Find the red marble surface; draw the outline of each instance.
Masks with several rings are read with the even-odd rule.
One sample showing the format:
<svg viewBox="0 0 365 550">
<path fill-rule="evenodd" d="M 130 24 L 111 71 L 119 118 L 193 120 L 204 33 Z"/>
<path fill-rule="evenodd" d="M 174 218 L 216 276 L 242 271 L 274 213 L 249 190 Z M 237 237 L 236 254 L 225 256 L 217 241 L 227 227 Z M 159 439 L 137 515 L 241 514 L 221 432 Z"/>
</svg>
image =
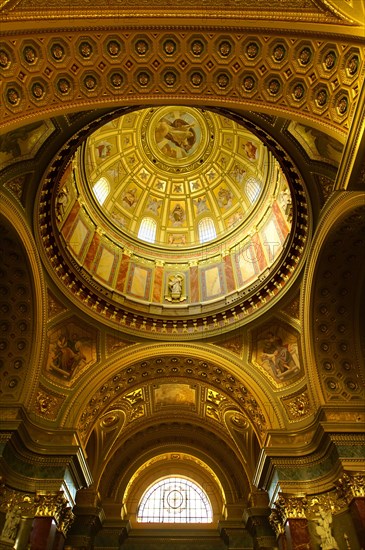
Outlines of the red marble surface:
<svg viewBox="0 0 365 550">
<path fill-rule="evenodd" d="M 55 520 L 51 517 L 35 517 L 33 520 L 29 543 L 30 543 L 29 549 L 34 550 L 49 550 L 53 549 L 53 545 L 55 537 L 56 531 L 56 527 Z"/>
<path fill-rule="evenodd" d="M 198 273 L 198 268 L 197 266 L 193 266 L 191 267 L 190 268 L 190 302 L 198 302 L 199 300 L 199 294 Z"/>
<path fill-rule="evenodd" d="M 164 271 L 163 267 L 159 266 L 155 267 L 154 279 L 153 292 L 152 301 L 156 303 L 160 303 L 162 299 L 163 291 L 163 271 Z"/>
<path fill-rule="evenodd" d="M 349 507 L 359 541 L 364 542 L 365 540 L 365 497 L 357 497 L 352 500 Z"/>
<path fill-rule="evenodd" d="M 85 259 L 84 264 L 85 269 L 90 270 L 91 270 L 100 242 L 101 238 L 99 234 L 98 233 L 94 233 L 93 238 L 90 245 Z"/>
<path fill-rule="evenodd" d="M 255 257 L 256 257 L 259 268 L 259 272 L 260 272 L 266 268 L 267 263 L 263 247 L 260 239 L 258 233 L 256 233 L 252 235 L 251 241 L 253 245 L 255 252 Z"/>
<path fill-rule="evenodd" d="M 231 292 L 234 291 L 236 286 L 235 283 L 233 270 L 232 259 L 230 255 L 228 255 L 224 257 L 225 274 L 226 282 L 227 292 Z"/>
<path fill-rule="evenodd" d="M 310 536 L 308 528 L 308 520 L 304 518 L 289 518 L 285 525 L 285 530 L 287 545 L 287 550 L 313 550 L 310 539 Z"/>
<path fill-rule="evenodd" d="M 73 206 L 63 226 L 61 231 L 65 239 L 67 240 L 69 234 L 79 213 L 80 209 L 80 204 L 76 201 Z"/>
<path fill-rule="evenodd" d="M 124 291 L 125 282 L 129 266 L 130 261 L 130 257 L 124 254 L 123 254 L 116 283 L 116 290 L 122 292 Z"/>
<path fill-rule="evenodd" d="M 282 242 L 284 241 L 287 234 L 288 234 L 289 230 L 286 220 L 282 212 L 282 211 L 276 201 L 273 204 L 272 208 L 277 222 L 277 226 L 279 229 L 279 234 L 280 232 L 282 238 Z"/>
</svg>

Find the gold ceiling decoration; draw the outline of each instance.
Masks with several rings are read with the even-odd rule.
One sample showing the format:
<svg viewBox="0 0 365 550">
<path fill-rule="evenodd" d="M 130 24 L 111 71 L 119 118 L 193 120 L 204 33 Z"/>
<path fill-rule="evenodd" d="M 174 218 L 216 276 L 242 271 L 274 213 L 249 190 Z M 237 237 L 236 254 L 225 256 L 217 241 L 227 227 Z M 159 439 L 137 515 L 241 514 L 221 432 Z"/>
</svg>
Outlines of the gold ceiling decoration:
<svg viewBox="0 0 365 550">
<path fill-rule="evenodd" d="M 218 334 L 242 325 L 278 299 L 281 292 L 288 289 L 298 273 L 304 256 L 308 232 L 306 194 L 301 178 L 287 157 L 283 165 L 274 157 L 283 158 L 283 152 L 264 132 L 241 119 L 187 107 L 171 107 L 127 112 L 119 118 L 105 116 L 73 138 L 54 159 L 40 192 L 39 215 L 42 222 L 39 229 L 50 273 L 88 312 L 114 326 L 122 326 L 127 332 L 157 338 L 193 338 Z M 152 220 L 157 228 L 155 242 L 138 235 L 145 219 Z M 200 222 L 208 220 L 217 233 L 207 238 L 200 230 Z M 107 181 L 106 192 L 101 198 L 95 190 L 100 181 Z M 186 140 L 186 148 L 176 144 L 176 135 Z M 176 162 L 170 151 L 180 155 Z M 82 145 L 75 152 L 75 143 Z"/>
<path fill-rule="evenodd" d="M 94 223 L 113 240 L 108 228 L 109 222 L 128 239 L 139 236 L 144 219 L 154 225 L 155 235 L 140 236 L 142 241 L 174 249 L 198 246 L 239 229 L 245 236 L 268 221 L 265 211 L 276 197 L 280 204 L 288 231 L 291 226 L 291 199 L 289 187 L 274 158 L 259 139 L 241 125 L 226 117 L 204 110 L 186 107 L 170 106 L 156 109 L 145 109 L 122 116 L 101 127 L 88 138 L 84 151 L 76 157 L 74 173 L 79 194 L 87 196 L 92 192 L 97 208 L 88 205 L 88 211 Z M 200 235 L 202 224 L 209 222 L 213 233 Z M 242 241 L 241 237 L 230 239 L 227 249 Z M 160 259 L 168 260 L 158 251 Z M 64 191 L 71 185 L 64 183 Z M 189 252 L 189 259 L 196 257 Z M 125 245 L 134 249 L 132 243 Z"/>
</svg>

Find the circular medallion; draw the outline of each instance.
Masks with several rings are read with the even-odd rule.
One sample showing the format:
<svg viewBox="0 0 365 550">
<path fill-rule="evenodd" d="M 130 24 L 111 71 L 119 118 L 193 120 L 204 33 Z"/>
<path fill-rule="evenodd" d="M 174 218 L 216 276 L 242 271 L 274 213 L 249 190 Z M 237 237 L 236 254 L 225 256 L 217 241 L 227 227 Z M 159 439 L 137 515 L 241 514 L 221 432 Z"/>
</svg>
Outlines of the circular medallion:
<svg viewBox="0 0 365 550">
<path fill-rule="evenodd" d="M 175 107 L 165 107 L 155 111 L 151 117 L 147 117 L 146 135 L 147 145 L 156 159 L 160 160 L 162 163 L 173 166 L 186 166 L 191 164 L 201 157 L 206 149 L 208 142 L 208 131 L 205 120 L 198 110 L 186 107 L 180 109 Z"/>
</svg>

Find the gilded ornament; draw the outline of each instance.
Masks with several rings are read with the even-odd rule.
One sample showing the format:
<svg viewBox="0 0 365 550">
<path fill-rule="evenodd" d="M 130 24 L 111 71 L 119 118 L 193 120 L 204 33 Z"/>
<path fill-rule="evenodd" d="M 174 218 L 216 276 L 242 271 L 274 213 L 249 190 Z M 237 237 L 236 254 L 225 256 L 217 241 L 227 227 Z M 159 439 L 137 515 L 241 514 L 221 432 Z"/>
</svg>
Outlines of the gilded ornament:
<svg viewBox="0 0 365 550">
<path fill-rule="evenodd" d="M 84 79 L 84 84 L 87 89 L 91 91 L 95 89 L 97 82 L 95 77 L 91 75 L 87 75 Z"/>
<path fill-rule="evenodd" d="M 142 87 L 146 87 L 149 83 L 150 82 L 150 78 L 149 74 L 145 72 L 142 72 L 138 74 L 137 78 L 138 82 Z"/>
<path fill-rule="evenodd" d="M 26 46 L 23 52 L 23 56 L 25 60 L 28 64 L 33 64 L 35 63 L 37 59 L 37 55 L 35 50 L 33 47 L 29 46 Z"/>
<path fill-rule="evenodd" d="M 140 55 L 145 55 L 148 51 L 149 47 L 147 42 L 146 41 L 141 39 L 136 42 L 135 47 L 136 52 Z"/>
<path fill-rule="evenodd" d="M 355 498 L 365 498 L 365 474 L 351 474 L 344 472 L 344 473 L 336 485 L 336 488 L 340 498 L 344 498 L 348 504 Z"/>
<path fill-rule="evenodd" d="M 191 50 L 194 55 L 197 56 L 201 55 L 204 51 L 204 47 L 203 43 L 199 40 L 194 40 L 191 46 Z"/>
<path fill-rule="evenodd" d="M 218 47 L 218 50 L 222 57 L 226 57 L 231 53 L 232 49 L 230 42 L 226 41 L 224 41 L 220 43 Z"/>
<path fill-rule="evenodd" d="M 110 77 L 110 81 L 114 88 L 120 88 L 123 84 L 124 80 L 122 75 L 119 73 L 113 73 Z"/>
<path fill-rule="evenodd" d="M 173 86 L 176 82 L 177 79 L 176 74 L 171 71 L 168 72 L 164 74 L 164 82 L 165 82 L 167 86 Z"/>
<path fill-rule="evenodd" d="M 247 46 L 245 52 L 247 56 L 249 59 L 253 59 L 258 55 L 259 51 L 259 46 L 254 42 L 250 42 Z"/>
<path fill-rule="evenodd" d="M 6 94 L 7 101 L 13 106 L 15 106 L 19 104 L 20 102 L 20 95 L 18 91 L 14 88 L 9 88 Z"/>
<path fill-rule="evenodd" d="M 65 52 L 65 51 L 62 45 L 58 43 L 57 43 L 52 46 L 51 51 L 52 56 L 56 61 L 60 61 L 64 58 Z"/>
<path fill-rule="evenodd" d="M 348 108 L 348 100 L 346 96 L 344 96 L 340 98 L 337 104 L 337 110 L 340 115 L 344 115 L 347 112 Z"/>
<path fill-rule="evenodd" d="M 270 524 L 278 538 L 281 535 L 285 533 L 283 518 L 281 514 L 278 510 L 274 509 L 273 509 L 270 514 L 269 519 Z"/>
<path fill-rule="evenodd" d="M 255 85 L 255 81 L 253 77 L 251 76 L 246 76 L 243 80 L 243 86 L 246 92 L 247 91 L 251 91 L 254 89 Z"/>
<path fill-rule="evenodd" d="M 288 518 L 306 518 L 305 512 L 308 504 L 306 497 L 297 497 L 285 496 L 281 493 L 275 504 L 276 509 L 282 518 L 284 525 Z"/>
<path fill-rule="evenodd" d="M 335 52 L 331 50 L 331 51 L 327 53 L 325 59 L 324 58 L 324 63 L 326 70 L 332 70 L 335 65 L 337 57 L 336 56 Z"/>
<path fill-rule="evenodd" d="M 283 45 L 280 44 L 275 47 L 273 51 L 273 56 L 275 61 L 278 62 L 282 61 L 284 59 L 286 51 Z"/>
<path fill-rule="evenodd" d="M 163 47 L 164 52 L 168 55 L 173 55 L 177 49 L 176 44 L 172 39 L 169 39 L 164 42 Z"/>
<path fill-rule="evenodd" d="M 359 386 L 358 386 L 357 382 L 351 379 L 350 379 L 346 381 L 346 386 L 350 391 L 354 391 L 358 390 Z"/>
<path fill-rule="evenodd" d="M 305 90 L 303 85 L 299 83 L 299 84 L 296 85 L 293 90 L 293 95 L 294 99 L 298 101 L 302 99 L 304 96 Z"/>
<path fill-rule="evenodd" d="M 11 62 L 8 54 L 5 50 L 1 49 L 0 52 L 0 67 L 3 67 L 1 68 L 6 69 L 10 67 Z"/>
<path fill-rule="evenodd" d="M 32 86 L 32 92 L 33 96 L 37 99 L 41 99 L 43 98 L 45 94 L 45 90 L 42 84 L 38 82 L 35 82 Z"/>
<path fill-rule="evenodd" d="M 311 60 L 312 56 L 312 52 L 309 47 L 305 47 L 300 51 L 299 55 L 298 60 L 301 65 L 304 66 L 308 65 L 308 64 Z"/>
<path fill-rule="evenodd" d="M 84 41 L 80 43 L 79 47 L 79 51 L 83 58 L 87 59 L 90 58 L 93 52 L 93 50 L 92 45 L 88 42 Z"/>
<path fill-rule="evenodd" d="M 303 417 L 308 414 L 309 414 L 310 410 L 310 404 L 308 395 L 305 391 L 288 403 L 288 409 L 291 416 L 295 418 L 299 418 Z"/>
<path fill-rule="evenodd" d="M 338 385 L 337 381 L 334 379 L 331 379 L 327 380 L 327 386 L 329 390 L 333 391 L 337 390 L 339 386 Z"/>
<path fill-rule="evenodd" d="M 113 57 L 115 57 L 120 53 L 121 49 L 121 47 L 119 43 L 115 40 L 112 40 L 108 42 L 107 46 L 107 50 L 109 54 Z"/>
<path fill-rule="evenodd" d="M 193 86 L 197 87 L 200 86 L 203 80 L 203 78 L 201 74 L 197 72 L 196 72 L 192 74 L 190 79 Z"/>
<path fill-rule="evenodd" d="M 61 93 L 64 95 L 68 94 L 70 92 L 71 86 L 70 82 L 65 78 L 60 78 L 57 83 L 57 87 L 60 93 Z"/>
<path fill-rule="evenodd" d="M 347 73 L 349 76 L 353 76 L 357 73 L 359 66 L 359 57 L 358 55 L 354 55 L 352 56 L 351 56 L 347 63 L 346 68 Z"/>
<path fill-rule="evenodd" d="M 272 95 L 277 95 L 280 89 L 280 83 L 277 79 L 273 79 L 269 82 L 268 89 L 269 93 Z"/>
<path fill-rule="evenodd" d="M 317 92 L 315 100 L 317 104 L 319 107 L 323 107 L 327 102 L 328 98 L 328 95 L 327 90 L 322 88 L 322 89 Z"/>
<path fill-rule="evenodd" d="M 227 87 L 229 83 L 229 79 L 228 75 L 224 74 L 220 74 L 217 78 L 217 83 L 219 87 L 223 89 Z"/>
</svg>

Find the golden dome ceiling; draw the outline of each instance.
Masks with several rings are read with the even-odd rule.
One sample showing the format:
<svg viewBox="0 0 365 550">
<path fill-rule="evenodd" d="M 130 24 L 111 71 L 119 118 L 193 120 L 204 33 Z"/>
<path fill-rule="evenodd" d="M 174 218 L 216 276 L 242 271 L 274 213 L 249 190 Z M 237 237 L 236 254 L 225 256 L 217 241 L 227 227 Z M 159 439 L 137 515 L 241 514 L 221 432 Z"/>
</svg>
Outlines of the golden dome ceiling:
<svg viewBox="0 0 365 550">
<path fill-rule="evenodd" d="M 89 313 L 138 336 L 173 338 L 200 338 L 239 326 L 258 315 L 289 288 L 303 257 L 308 234 L 306 193 L 301 179 L 295 168 L 272 138 L 235 115 L 226 112 L 222 114 L 192 107 L 165 106 L 124 112 L 122 116 L 106 115 L 71 139 L 55 158 L 46 177 L 40 194 L 39 213 L 41 221 L 40 234 L 52 276 L 59 280 Z"/>
<path fill-rule="evenodd" d="M 97 221 L 106 231 L 110 222 L 128 237 L 139 237 L 151 243 L 171 248 L 193 246 L 221 237 L 239 226 L 247 232 L 259 221 L 254 212 L 272 197 L 280 192 L 282 202 L 290 202 L 289 187 L 277 189 L 275 185 L 278 175 L 278 165 L 275 170 L 273 157 L 267 151 L 262 142 L 241 125 L 223 116 L 200 109 L 170 106 L 156 109 L 144 109 L 118 118 L 103 126 L 89 137 L 79 160 L 85 167 L 86 185 L 96 193 L 104 218 Z M 145 223 L 153 234 L 142 234 Z"/>
</svg>

